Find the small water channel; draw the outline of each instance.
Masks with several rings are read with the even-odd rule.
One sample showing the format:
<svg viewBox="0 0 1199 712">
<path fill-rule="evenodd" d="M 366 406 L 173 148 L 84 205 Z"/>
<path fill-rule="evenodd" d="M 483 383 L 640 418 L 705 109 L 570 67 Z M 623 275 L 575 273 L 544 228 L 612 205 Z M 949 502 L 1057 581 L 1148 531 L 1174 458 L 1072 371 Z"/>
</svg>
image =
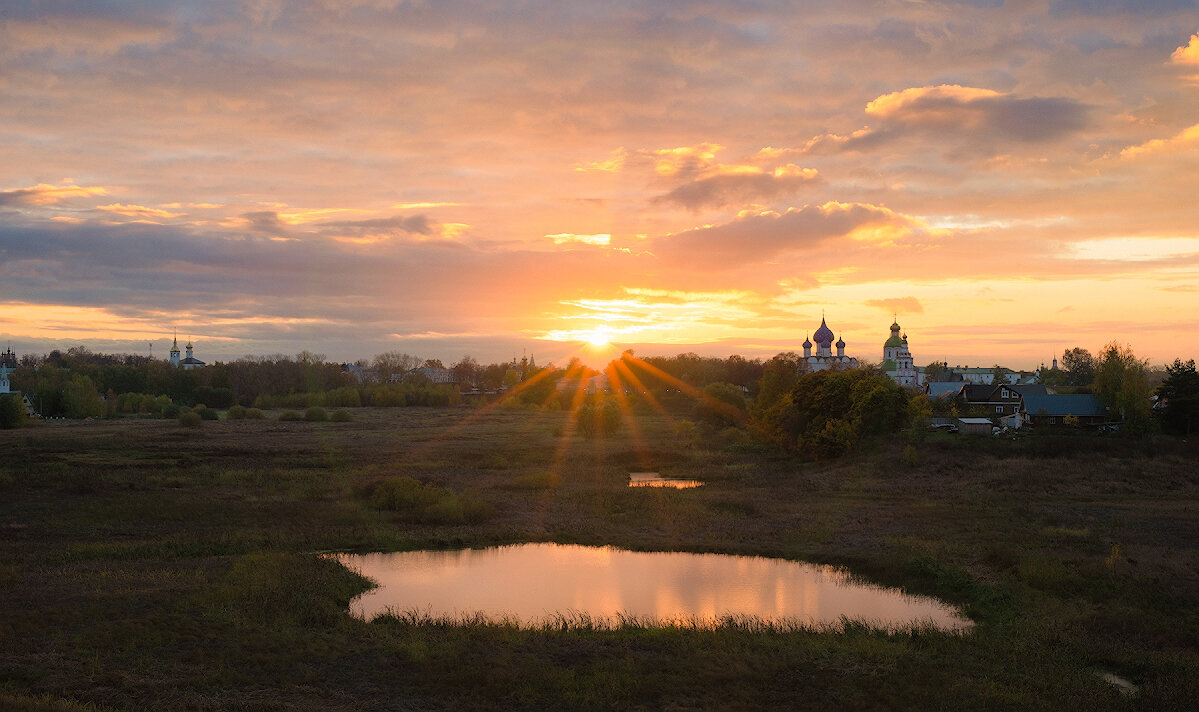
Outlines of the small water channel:
<svg viewBox="0 0 1199 712">
<path fill-rule="evenodd" d="M 493 619 L 512 618 L 531 626 L 559 615 L 581 614 L 611 622 L 621 615 L 664 622 L 692 622 L 708 626 L 727 616 L 751 616 L 765 621 L 836 625 L 843 617 L 891 629 L 926 623 L 944 630 L 961 630 L 973 625 L 951 607 L 929 597 L 908 596 L 897 590 L 853 582 L 846 572 L 830 567 L 770 558 L 671 552 L 636 552 L 613 548 L 539 543 L 466 550 L 336 555 L 340 563 L 374 580 L 379 586 L 350 601 L 351 613 L 367 621 L 386 611 L 426 613 L 435 617 L 459 618 L 481 613 Z"/>
</svg>

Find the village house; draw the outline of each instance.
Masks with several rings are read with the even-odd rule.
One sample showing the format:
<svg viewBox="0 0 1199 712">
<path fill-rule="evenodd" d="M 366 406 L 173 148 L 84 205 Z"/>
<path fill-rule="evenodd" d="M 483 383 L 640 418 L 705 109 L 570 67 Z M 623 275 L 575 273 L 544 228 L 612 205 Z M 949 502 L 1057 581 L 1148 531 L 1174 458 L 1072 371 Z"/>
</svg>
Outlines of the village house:
<svg viewBox="0 0 1199 712">
<path fill-rule="evenodd" d="M 1066 418 L 1072 416 L 1078 420 L 1080 426 L 1090 426 L 1101 425 L 1109 420 L 1107 409 L 1096 395 L 1089 394 L 1044 394 L 1024 396 L 1024 416 L 1027 423 L 1036 426 L 1058 426 L 1066 424 Z"/>
</svg>

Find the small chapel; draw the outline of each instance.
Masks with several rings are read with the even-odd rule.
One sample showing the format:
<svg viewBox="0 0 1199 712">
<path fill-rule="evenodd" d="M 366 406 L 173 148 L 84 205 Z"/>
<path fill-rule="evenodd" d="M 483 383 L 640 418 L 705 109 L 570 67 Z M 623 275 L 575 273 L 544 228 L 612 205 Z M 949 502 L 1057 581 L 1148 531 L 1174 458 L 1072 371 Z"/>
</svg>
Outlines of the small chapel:
<svg viewBox="0 0 1199 712">
<path fill-rule="evenodd" d="M 205 366 L 205 362 L 194 357 L 193 352 L 193 345 L 190 340 L 185 346 L 186 352 L 186 357 L 180 358 L 180 350 L 177 343 L 177 337 L 175 337 L 171 348 L 169 361 L 172 366 L 178 367 L 187 370 Z"/>
</svg>

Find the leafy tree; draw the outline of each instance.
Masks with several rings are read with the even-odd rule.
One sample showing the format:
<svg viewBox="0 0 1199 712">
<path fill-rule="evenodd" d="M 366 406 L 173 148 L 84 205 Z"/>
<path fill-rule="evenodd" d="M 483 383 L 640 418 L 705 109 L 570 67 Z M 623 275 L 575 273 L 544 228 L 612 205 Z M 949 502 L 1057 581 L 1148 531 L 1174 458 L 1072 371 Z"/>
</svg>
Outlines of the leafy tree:
<svg viewBox="0 0 1199 712">
<path fill-rule="evenodd" d="M 1007 384 L 1007 375 L 1011 371 L 997 364 L 993 366 L 992 375 L 992 383 L 996 385 Z"/>
<path fill-rule="evenodd" d="M 461 360 L 450 367 L 450 370 L 459 386 L 463 390 L 468 390 L 478 385 L 482 377 L 483 369 L 477 361 L 472 357 L 468 355 L 464 355 Z"/>
<path fill-rule="evenodd" d="M 418 357 L 395 351 L 388 351 L 375 356 L 372 362 L 373 367 L 377 373 L 381 382 L 387 383 L 392 375 L 402 374 L 420 365 L 422 361 Z"/>
<path fill-rule="evenodd" d="M 941 361 L 933 361 L 925 367 L 925 382 L 948 382 L 961 380 L 961 376 L 952 372 L 949 368 L 947 362 Z"/>
<path fill-rule="evenodd" d="M 1148 424 L 1150 403 L 1147 376 L 1147 362 L 1136 358 L 1130 347 L 1113 342 L 1105 346 L 1095 363 L 1094 386 L 1095 392 L 1109 409 L 1113 417 L 1117 417 L 1135 428 Z"/>
<path fill-rule="evenodd" d="M 784 352 L 776 355 L 765 364 L 758 386 L 758 392 L 754 405 L 755 411 L 766 411 L 776 405 L 794 386 L 803 371 L 807 369 L 807 363 L 796 352 Z"/>
<path fill-rule="evenodd" d="M 908 392 L 887 376 L 859 369 L 840 371 L 821 371 L 800 376 L 791 390 L 769 408 L 755 410 L 753 425 L 758 434 L 784 447 L 816 458 L 837 456 L 851 449 L 862 437 L 896 431 L 908 423 Z"/>
<path fill-rule="evenodd" d="M 1167 376 L 1157 390 L 1160 401 L 1159 417 L 1166 431 L 1189 436 L 1199 425 L 1199 377 L 1194 360 L 1182 361 L 1176 358 L 1172 365 L 1166 367 Z"/>
<path fill-rule="evenodd" d="M 1078 347 L 1064 351 L 1061 361 L 1062 369 L 1065 373 L 1066 385 L 1077 386 L 1085 386 L 1090 384 L 1095 380 L 1096 368 L 1096 360 L 1088 350 Z"/>
<path fill-rule="evenodd" d="M 620 429 L 622 422 L 622 413 L 619 405 L 613 398 L 589 398 L 577 411 L 577 422 L 579 431 L 587 438 L 597 438 L 615 434 Z"/>
<path fill-rule="evenodd" d="M 21 427 L 25 419 L 25 408 L 21 399 L 16 394 L 4 394 L 0 396 L 0 429 L 12 429 Z"/>
<path fill-rule="evenodd" d="M 695 408 L 695 419 L 706 421 L 715 425 L 735 425 L 744 421 L 746 404 L 742 387 L 731 383 L 718 382 L 707 385 L 703 390 L 703 399 L 698 402 Z"/>
<path fill-rule="evenodd" d="M 101 400 L 100 395 L 91 379 L 84 375 L 76 373 L 72 375 L 71 380 L 62 387 L 62 408 L 65 416 L 72 418 L 98 417 L 104 415 L 104 406 Z"/>
<path fill-rule="evenodd" d="M 930 420 L 933 414 L 933 405 L 927 395 L 920 393 L 910 398 L 908 402 L 908 419 L 909 427 L 917 431 L 922 431 L 929 426 Z"/>
</svg>

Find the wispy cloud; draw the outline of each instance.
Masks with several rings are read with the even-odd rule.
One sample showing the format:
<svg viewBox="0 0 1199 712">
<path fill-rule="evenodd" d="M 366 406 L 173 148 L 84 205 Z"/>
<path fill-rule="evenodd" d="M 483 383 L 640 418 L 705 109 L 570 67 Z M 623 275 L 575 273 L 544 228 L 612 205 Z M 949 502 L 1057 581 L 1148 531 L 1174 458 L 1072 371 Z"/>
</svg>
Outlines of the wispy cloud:
<svg viewBox="0 0 1199 712">
<path fill-rule="evenodd" d="M 162 209 L 150 208 L 144 206 L 115 203 L 97 206 L 97 210 L 129 217 L 142 218 L 176 218 L 184 215 L 184 213 L 167 211 Z"/>
<path fill-rule="evenodd" d="M 46 206 L 56 204 L 72 198 L 84 198 L 107 195 L 107 189 L 100 187 L 87 187 L 70 184 L 60 185 L 42 184 L 29 187 L 0 191 L 0 206 Z"/>
</svg>

